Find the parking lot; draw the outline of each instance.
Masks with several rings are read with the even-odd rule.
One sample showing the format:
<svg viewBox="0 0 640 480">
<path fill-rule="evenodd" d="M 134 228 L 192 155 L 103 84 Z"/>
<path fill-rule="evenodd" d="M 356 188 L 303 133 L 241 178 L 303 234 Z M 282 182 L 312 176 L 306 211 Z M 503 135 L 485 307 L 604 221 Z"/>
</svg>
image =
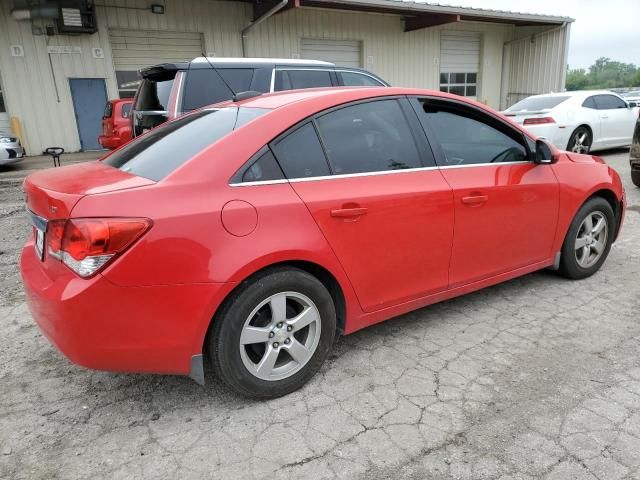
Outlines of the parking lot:
<svg viewBox="0 0 640 480">
<path fill-rule="evenodd" d="M 249 401 L 232 394 L 208 373 L 205 388 L 183 377 L 115 374 L 91 371 L 72 365 L 43 338 L 27 311 L 17 265 L 20 249 L 30 230 L 24 212 L 21 185 L 24 175 L 47 164 L 47 158 L 0 170 L 0 447 L 0 478 L 217 478 L 470 479 L 640 479 L 640 190 L 630 183 L 627 150 L 615 150 L 602 155 L 624 178 L 629 207 L 622 233 L 600 273 L 575 283 L 543 271 L 409 314 L 338 340 L 331 357 L 308 385 L 292 395 L 266 402 Z"/>
</svg>

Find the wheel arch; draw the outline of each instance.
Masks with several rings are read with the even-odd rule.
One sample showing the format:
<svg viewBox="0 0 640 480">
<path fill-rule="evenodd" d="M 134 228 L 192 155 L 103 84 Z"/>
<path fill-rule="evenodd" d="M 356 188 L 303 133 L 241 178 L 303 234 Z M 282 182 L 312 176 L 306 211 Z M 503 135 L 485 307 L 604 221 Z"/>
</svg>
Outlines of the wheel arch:
<svg viewBox="0 0 640 480">
<path fill-rule="evenodd" d="M 327 289 L 333 300 L 336 311 L 337 328 L 340 333 L 344 333 L 347 319 L 347 301 L 343 285 L 342 286 L 335 274 L 326 267 L 316 262 L 306 260 L 292 259 L 279 261 L 262 266 L 243 277 L 225 296 L 211 315 L 208 323 L 200 335 L 199 342 L 201 346 L 201 351 L 204 351 L 208 336 L 212 330 L 217 315 L 224 307 L 227 301 L 249 282 L 257 279 L 276 269 L 283 268 L 295 268 L 306 272 L 318 279 Z"/>
<path fill-rule="evenodd" d="M 599 197 L 605 199 L 609 203 L 613 210 L 616 221 L 616 229 L 614 237 L 614 241 L 616 240 L 621 226 L 621 218 L 623 209 L 621 201 L 613 190 L 608 188 L 600 188 L 593 192 L 585 200 L 580 206 L 579 209 L 588 201 L 593 198 Z"/>
</svg>

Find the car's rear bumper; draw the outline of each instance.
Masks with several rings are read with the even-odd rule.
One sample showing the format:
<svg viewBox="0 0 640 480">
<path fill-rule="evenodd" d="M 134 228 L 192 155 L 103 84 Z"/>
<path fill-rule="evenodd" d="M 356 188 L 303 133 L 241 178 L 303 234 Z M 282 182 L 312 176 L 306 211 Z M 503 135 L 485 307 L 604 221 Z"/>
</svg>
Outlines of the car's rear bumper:
<svg viewBox="0 0 640 480">
<path fill-rule="evenodd" d="M 191 369 L 191 357 L 202 353 L 202 343 L 213 312 L 232 287 L 228 284 L 207 284 L 124 287 L 115 285 L 101 275 L 82 280 L 70 271 L 51 275 L 37 256 L 31 239 L 23 249 L 20 261 L 20 267 L 27 295 L 28 304 L 33 317 L 44 334 L 58 349 L 74 363 L 93 369 L 113 371 L 181 374 L 188 375 Z"/>
<path fill-rule="evenodd" d="M 4 145 L 5 146 L 0 146 L 0 165 L 6 165 L 16 163 L 22 161 L 24 158 L 24 150 L 22 146 L 12 145 L 8 146 Z"/>
<path fill-rule="evenodd" d="M 118 148 L 123 145 L 127 141 L 118 136 L 102 136 L 102 135 L 97 138 L 101 146 L 107 149 L 114 149 Z"/>
</svg>

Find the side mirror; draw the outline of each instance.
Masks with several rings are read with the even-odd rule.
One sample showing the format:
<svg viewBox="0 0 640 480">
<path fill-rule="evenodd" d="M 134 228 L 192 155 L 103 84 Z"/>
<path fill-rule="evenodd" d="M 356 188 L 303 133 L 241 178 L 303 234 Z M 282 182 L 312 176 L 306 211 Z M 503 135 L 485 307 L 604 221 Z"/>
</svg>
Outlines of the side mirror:
<svg viewBox="0 0 640 480">
<path fill-rule="evenodd" d="M 536 142 L 535 160 L 534 158 L 535 163 L 540 164 L 550 164 L 554 161 L 552 148 L 545 140 L 539 139 Z"/>
<path fill-rule="evenodd" d="M 633 108 L 638 107 L 638 102 L 632 101 L 627 103 L 629 108 Z"/>
</svg>

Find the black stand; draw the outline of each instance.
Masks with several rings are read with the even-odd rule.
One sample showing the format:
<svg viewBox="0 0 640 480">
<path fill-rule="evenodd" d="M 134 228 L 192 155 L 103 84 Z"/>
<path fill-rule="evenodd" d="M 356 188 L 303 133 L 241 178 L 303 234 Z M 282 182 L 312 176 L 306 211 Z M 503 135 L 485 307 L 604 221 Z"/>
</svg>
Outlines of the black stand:
<svg viewBox="0 0 640 480">
<path fill-rule="evenodd" d="M 64 149 L 61 147 L 49 147 L 44 150 L 44 153 L 51 155 L 53 159 L 54 165 L 54 167 L 59 167 L 60 165 L 60 155 L 64 154 Z"/>
</svg>

